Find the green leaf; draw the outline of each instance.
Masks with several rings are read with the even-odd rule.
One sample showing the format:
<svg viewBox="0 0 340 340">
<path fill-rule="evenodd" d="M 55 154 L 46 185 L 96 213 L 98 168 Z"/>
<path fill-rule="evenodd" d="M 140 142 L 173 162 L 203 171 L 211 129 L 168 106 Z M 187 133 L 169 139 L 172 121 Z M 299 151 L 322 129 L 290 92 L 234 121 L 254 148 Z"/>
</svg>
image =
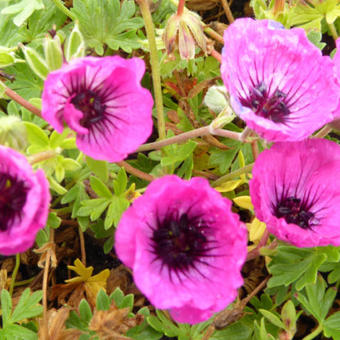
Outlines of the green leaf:
<svg viewBox="0 0 340 340">
<path fill-rule="evenodd" d="M 23 122 L 26 127 L 28 138 L 29 143 L 39 147 L 42 151 L 46 150 L 49 146 L 49 140 L 46 134 L 41 128 L 34 124 L 29 122 Z"/>
<path fill-rule="evenodd" d="M 164 167 L 172 165 L 177 162 L 181 162 L 186 160 L 193 152 L 197 145 L 197 143 L 191 140 L 187 142 L 187 143 L 179 145 L 173 145 L 165 147 L 164 149 L 167 156 L 161 158 L 161 165 Z"/>
<path fill-rule="evenodd" d="M 248 340 L 250 336 L 252 333 L 252 328 L 251 328 L 240 321 L 238 321 L 228 326 L 222 330 L 219 330 L 214 333 L 210 338 L 210 340 L 222 340 L 231 339 Z"/>
<path fill-rule="evenodd" d="M 337 291 L 331 287 L 326 292 L 326 284 L 322 277 L 319 275 L 316 284 L 308 284 L 302 292 L 299 292 L 295 295 L 297 299 L 309 313 L 310 313 L 321 323 L 325 319 L 332 304 L 335 298 Z"/>
<path fill-rule="evenodd" d="M 118 173 L 116 178 L 113 183 L 114 191 L 117 196 L 119 196 L 123 194 L 125 192 L 127 184 L 127 176 L 124 168 L 121 168 Z"/>
<path fill-rule="evenodd" d="M 85 332 L 88 332 L 88 322 L 87 322 L 81 318 L 80 318 L 76 312 L 72 311 L 71 310 L 69 317 L 66 322 L 66 327 L 69 328 L 75 328 Z"/>
<path fill-rule="evenodd" d="M 105 183 L 108 179 L 108 163 L 105 161 L 103 161 L 95 160 L 87 156 L 86 157 L 86 162 L 90 170 L 99 178 Z"/>
<path fill-rule="evenodd" d="M 309 283 L 315 283 L 318 270 L 322 263 L 326 261 L 327 255 L 314 248 L 299 248 L 283 245 L 285 246 L 279 246 L 276 254 L 273 258 L 268 267 L 272 277 L 268 282 L 268 288 L 277 287 L 283 285 L 287 286 L 297 280 L 296 288 L 299 290 Z"/>
<path fill-rule="evenodd" d="M 80 316 L 83 321 L 88 324 L 92 318 L 92 312 L 90 306 L 86 300 L 84 299 L 83 298 L 80 302 L 79 306 L 79 310 Z"/>
<path fill-rule="evenodd" d="M 308 32 L 307 36 L 309 40 L 310 41 L 321 50 L 326 46 L 326 43 L 322 42 L 321 43 L 322 37 L 322 36 L 321 32 L 315 31 L 312 31 Z"/>
<path fill-rule="evenodd" d="M 114 301 L 116 305 L 117 306 L 122 304 L 124 298 L 124 294 L 122 290 L 118 287 L 114 290 L 115 291 L 111 293 L 110 297 L 110 301 Z"/>
<path fill-rule="evenodd" d="M 113 237 L 111 237 L 107 239 L 104 244 L 103 247 L 104 254 L 109 254 L 112 250 L 114 242 L 114 241 Z"/>
<path fill-rule="evenodd" d="M 109 310 L 110 306 L 110 300 L 108 296 L 104 291 L 102 288 L 98 293 L 97 296 L 96 305 L 96 309 L 99 310 Z"/>
<path fill-rule="evenodd" d="M 49 141 L 51 148 L 55 148 L 59 147 L 62 142 L 70 132 L 70 130 L 65 128 L 61 134 L 59 133 L 55 130 L 52 132 L 49 138 Z"/>
<path fill-rule="evenodd" d="M 111 192 L 108 188 L 99 178 L 92 176 L 90 178 L 90 184 L 92 188 L 99 197 L 103 197 L 109 199 L 112 197 L 112 193 Z"/>
<path fill-rule="evenodd" d="M 43 312 L 43 307 L 38 303 L 42 298 L 43 294 L 42 291 L 36 291 L 30 294 L 30 289 L 26 288 L 21 295 L 20 299 L 11 317 L 11 322 L 13 323 L 18 322 L 25 319 L 34 317 L 39 315 Z"/>
<path fill-rule="evenodd" d="M 280 328 L 285 329 L 285 326 L 278 316 L 275 315 L 275 314 L 264 309 L 260 309 L 259 311 L 263 314 L 263 316 L 276 326 Z"/>
<path fill-rule="evenodd" d="M 77 197 L 80 189 L 81 184 L 77 183 L 62 197 L 61 202 L 62 204 L 66 204 L 71 202 L 75 200 L 76 200 Z"/>
<path fill-rule="evenodd" d="M 9 83 L 8 86 L 15 91 L 26 100 L 30 100 L 32 98 L 36 98 L 41 96 L 41 92 L 43 88 L 43 81 L 32 72 L 31 68 L 25 63 L 22 63 L 6 68 L 6 71 L 11 74 L 15 74 L 16 76 L 14 83 Z M 39 126 L 45 126 L 48 124 L 39 117 L 35 117 L 32 122 L 39 122 Z"/>
<path fill-rule="evenodd" d="M 9 340 L 15 339 L 16 340 L 37 340 L 38 336 L 37 333 L 36 333 L 29 329 L 20 325 L 14 324 L 9 324 L 4 330 L 6 335 L 6 339 Z"/>
<path fill-rule="evenodd" d="M 112 199 L 112 204 L 111 202 L 112 209 L 110 206 L 110 215 L 113 220 L 114 225 L 117 226 L 122 214 L 129 206 L 129 201 L 123 197 L 119 197 L 115 196 Z M 109 221 L 108 221 L 105 226 L 107 229 L 110 226 Z"/>
<path fill-rule="evenodd" d="M 232 149 L 226 150 L 212 150 L 210 158 L 209 163 L 214 166 L 218 166 L 221 174 L 225 174 L 230 167 L 233 161 L 239 150 L 239 148 L 237 147 Z"/>
<path fill-rule="evenodd" d="M 1 294 L 1 305 L 2 317 L 3 327 L 5 327 L 9 321 L 12 309 L 12 302 L 11 297 L 8 291 L 4 289 L 2 289 Z"/>
<path fill-rule="evenodd" d="M 12 14 L 10 15 L 16 14 L 13 19 L 14 24 L 19 27 L 28 19 L 35 10 L 38 10 L 44 8 L 43 1 L 41 0 L 21 0 L 20 2 L 5 8 L 0 13 L 4 15 L 8 14 Z"/>
<path fill-rule="evenodd" d="M 136 8 L 133 0 L 124 0 L 121 7 L 119 0 L 102 0 L 98 2 L 97 0 L 74 0 L 72 11 L 76 16 L 79 21 L 79 27 L 87 43 L 90 47 L 94 48 L 97 54 L 103 55 L 105 44 L 116 51 L 120 48 L 129 53 L 134 49 L 140 47 L 139 39 L 136 34 L 136 30 L 144 25 L 141 17 L 134 17 Z"/>
<path fill-rule="evenodd" d="M 323 324 L 324 326 L 324 332 L 325 336 L 329 337 L 333 336 L 333 339 L 337 339 L 338 340 L 340 337 L 340 312 L 338 311 L 330 316 L 325 320 Z M 336 335 L 337 337 L 337 338 L 335 337 Z"/>
<path fill-rule="evenodd" d="M 61 218 L 58 217 L 56 213 L 52 212 L 50 212 L 48 216 L 47 225 L 55 229 L 59 227 L 61 223 Z"/>
<path fill-rule="evenodd" d="M 119 308 L 126 308 L 128 307 L 131 312 L 133 307 L 134 301 L 134 296 L 133 294 L 129 294 L 125 296 L 122 301 L 119 305 L 116 306 Z"/>
<path fill-rule="evenodd" d="M 49 235 L 50 235 L 49 231 L 49 227 L 45 227 L 44 229 L 39 230 L 36 236 L 35 242 L 36 242 L 39 248 L 43 246 L 43 245 L 49 241 Z"/>
</svg>

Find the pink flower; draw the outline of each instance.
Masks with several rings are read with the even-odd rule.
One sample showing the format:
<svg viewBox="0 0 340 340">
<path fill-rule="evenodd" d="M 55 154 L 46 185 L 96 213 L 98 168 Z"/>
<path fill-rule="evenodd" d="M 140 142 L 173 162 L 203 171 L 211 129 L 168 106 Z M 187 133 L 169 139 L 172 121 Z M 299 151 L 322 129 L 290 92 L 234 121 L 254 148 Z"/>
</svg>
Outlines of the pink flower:
<svg viewBox="0 0 340 340">
<path fill-rule="evenodd" d="M 44 227 L 47 220 L 50 197 L 48 183 L 43 171 L 39 170 L 34 173 L 31 166 L 23 155 L 9 148 L 0 145 L 0 254 L 5 255 L 10 255 L 26 251 L 33 245 L 37 232 Z"/>
<path fill-rule="evenodd" d="M 283 29 L 282 25 L 276 22 L 267 20 L 256 21 L 249 18 L 243 18 L 235 21 L 224 33 L 225 46 L 223 53 L 221 71 L 223 80 L 230 94 L 231 105 L 237 114 L 246 121 L 247 125 L 265 139 L 272 141 L 295 141 L 304 139 L 333 119 L 333 112 L 337 106 L 339 99 L 339 93 L 333 72 L 333 63 L 330 58 L 321 54 L 320 50 L 308 40 L 304 30 L 300 28 L 294 28 L 290 30 Z"/>
<path fill-rule="evenodd" d="M 308 247 L 332 245 L 340 246 L 340 146 L 333 142 L 321 139 L 310 139 L 300 142 L 275 143 L 270 149 L 261 153 L 255 163 L 253 170 L 253 177 L 250 183 L 250 193 L 256 216 L 267 224 L 268 230 L 280 239 L 299 247 Z"/>
<path fill-rule="evenodd" d="M 243 283 L 240 271 L 247 254 L 247 241 L 246 230 L 236 214 L 231 212 L 231 202 L 210 187 L 207 180 L 195 177 L 188 182 L 173 175 L 157 179 L 149 185 L 144 195 L 135 200 L 133 204 L 123 215 L 115 235 L 115 246 L 118 256 L 128 267 L 132 268 L 135 283 L 156 308 L 170 309 L 170 314 L 176 321 L 194 324 L 207 319 L 214 313 L 224 308 L 236 298 L 238 289 Z"/>
<path fill-rule="evenodd" d="M 340 38 L 336 40 L 336 52 L 333 59 L 334 64 L 334 68 L 336 77 L 336 82 L 338 86 L 338 90 L 340 94 Z M 339 130 L 340 126 L 340 101 L 339 104 L 334 113 L 335 120 L 332 122 L 331 126 L 336 129 Z"/>
<path fill-rule="evenodd" d="M 117 162 L 127 157 L 128 153 L 134 152 L 150 136 L 152 129 L 152 112 L 153 100 L 149 91 L 141 87 L 140 82 L 145 70 L 144 62 L 140 59 L 134 58 L 126 60 L 118 56 L 100 58 L 88 57 L 77 59 L 49 74 L 46 80 L 42 97 L 42 116 L 47 121 L 59 132 L 63 132 L 64 122 L 77 133 L 76 142 L 80 150 L 95 159 Z"/>
</svg>

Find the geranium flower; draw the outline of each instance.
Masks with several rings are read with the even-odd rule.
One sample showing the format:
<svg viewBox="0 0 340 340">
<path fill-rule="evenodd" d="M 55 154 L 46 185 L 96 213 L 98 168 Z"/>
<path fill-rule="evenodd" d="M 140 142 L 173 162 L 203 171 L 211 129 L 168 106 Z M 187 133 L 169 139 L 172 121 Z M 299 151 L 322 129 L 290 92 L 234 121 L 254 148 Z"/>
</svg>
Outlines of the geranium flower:
<svg viewBox="0 0 340 340">
<path fill-rule="evenodd" d="M 163 177 L 152 182 L 143 195 L 135 200 L 133 204 L 123 215 L 115 235 L 115 248 L 119 257 L 128 267 L 132 268 L 135 283 L 156 308 L 169 309 L 175 321 L 193 324 L 207 319 L 233 301 L 237 295 L 237 289 L 243 282 L 240 271 L 247 254 L 247 243 L 246 230 L 236 214 L 231 212 L 231 202 L 209 186 L 209 182 L 201 178 L 193 178 L 188 182 L 174 175 Z"/>
<path fill-rule="evenodd" d="M 266 223 L 268 230 L 280 239 L 299 247 L 308 247 L 332 245 L 340 246 L 340 154 L 340 146 L 328 140 L 318 139 L 310 139 L 300 142 L 275 143 L 270 150 L 266 150 L 261 153 L 255 163 L 253 170 L 253 177 L 250 183 L 250 194 L 257 218 Z"/>
<path fill-rule="evenodd" d="M 150 136 L 152 129 L 152 112 L 153 100 L 149 91 L 141 87 L 140 82 L 145 70 L 144 62 L 140 59 L 134 58 L 126 60 L 118 56 L 99 58 L 87 57 L 74 60 L 60 69 L 50 73 L 46 79 L 42 99 L 42 115 L 58 132 L 62 133 L 65 123 L 77 133 L 76 142 L 80 150 L 95 159 L 116 162 L 126 158 L 127 154 L 135 151 Z"/>
<path fill-rule="evenodd" d="M 280 23 L 268 20 L 255 21 L 249 18 L 243 18 L 235 21 L 224 33 L 225 46 L 223 50 L 221 72 L 223 80 L 230 94 L 230 101 L 235 113 L 245 120 L 248 126 L 253 129 L 262 137 L 271 141 L 295 141 L 304 139 L 333 119 L 333 112 L 337 106 L 339 99 L 339 93 L 333 73 L 333 61 L 327 56 L 322 56 L 320 50 L 309 41 L 303 29 L 297 27 L 286 31 Z"/>
<path fill-rule="evenodd" d="M 34 173 L 31 166 L 23 155 L 7 147 L 0 146 L 0 254 L 5 255 L 10 255 L 26 251 L 32 246 L 35 240 L 36 233 L 45 226 L 47 220 L 50 197 L 48 183 L 43 171 L 39 170 Z"/>
</svg>

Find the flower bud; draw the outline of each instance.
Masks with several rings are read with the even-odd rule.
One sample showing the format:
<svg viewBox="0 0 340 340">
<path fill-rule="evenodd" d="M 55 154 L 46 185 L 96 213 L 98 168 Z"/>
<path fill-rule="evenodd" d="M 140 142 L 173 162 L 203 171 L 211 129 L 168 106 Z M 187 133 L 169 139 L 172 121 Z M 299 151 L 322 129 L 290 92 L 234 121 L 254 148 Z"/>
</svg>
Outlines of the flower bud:
<svg viewBox="0 0 340 340">
<path fill-rule="evenodd" d="M 13 51 L 17 48 L 8 48 L 0 46 L 0 66 L 1 68 L 6 67 L 11 65 L 16 62 L 15 56 Z"/>
<path fill-rule="evenodd" d="M 68 62 L 72 59 L 79 58 L 85 56 L 85 42 L 83 36 L 80 31 L 77 23 L 76 23 L 66 43 L 65 56 L 65 57 Z"/>
<path fill-rule="evenodd" d="M 198 45 L 206 54 L 207 48 L 207 40 L 204 34 L 202 24 L 200 18 L 197 14 L 190 11 L 186 11 L 181 15 L 175 14 L 170 17 L 164 31 L 163 39 L 167 50 L 167 53 L 171 55 L 174 51 L 176 47 L 178 47 L 181 59 L 193 59 L 195 55 L 195 46 Z"/>
<path fill-rule="evenodd" d="M 34 73 L 42 79 L 45 80 L 49 72 L 49 70 L 45 60 L 33 49 L 29 47 L 22 44 L 19 45 L 22 49 L 26 60 L 31 69 L 35 72 Z"/>
<path fill-rule="evenodd" d="M 63 62 L 63 53 L 62 51 L 60 39 L 58 35 L 56 35 L 52 38 L 48 35 L 47 35 L 44 41 L 44 51 L 47 64 L 48 67 L 50 71 L 52 71 L 58 69 L 62 66 Z"/>
<path fill-rule="evenodd" d="M 26 129 L 22 121 L 18 117 L 13 116 L 0 117 L 0 144 L 17 150 L 22 152 L 26 148 L 27 144 L 27 138 Z"/>
</svg>

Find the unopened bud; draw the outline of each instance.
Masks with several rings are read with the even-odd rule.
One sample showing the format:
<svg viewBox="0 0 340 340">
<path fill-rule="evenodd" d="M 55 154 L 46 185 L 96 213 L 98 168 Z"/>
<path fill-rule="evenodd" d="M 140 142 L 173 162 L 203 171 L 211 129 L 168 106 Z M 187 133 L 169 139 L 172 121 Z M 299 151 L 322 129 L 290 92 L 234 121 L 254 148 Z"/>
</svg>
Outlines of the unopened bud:
<svg viewBox="0 0 340 340">
<path fill-rule="evenodd" d="M 25 125 L 23 123 L 20 119 L 14 116 L 0 117 L 0 144 L 14 149 L 19 151 L 23 151 L 27 145 L 27 137 Z"/>
<path fill-rule="evenodd" d="M 65 53 L 65 57 L 68 62 L 72 59 L 79 58 L 85 56 L 85 42 L 83 36 L 80 31 L 77 23 L 76 23 L 66 43 Z"/>
<path fill-rule="evenodd" d="M 49 72 L 49 70 L 45 60 L 33 49 L 27 46 L 22 45 L 24 44 L 19 44 L 22 49 L 25 56 L 25 58 L 27 62 L 30 67 L 34 72 L 37 75 L 42 79 L 45 80 Z"/>
<path fill-rule="evenodd" d="M 163 38 L 168 54 L 172 54 L 177 47 L 179 49 L 180 57 L 183 59 L 193 59 L 195 55 L 195 49 L 196 45 L 200 47 L 206 54 L 207 50 L 207 40 L 205 36 L 203 31 L 203 27 L 199 16 L 195 13 L 186 10 L 182 15 L 175 14 L 170 17 L 165 28 Z"/>
<path fill-rule="evenodd" d="M 50 71 L 52 71 L 58 69 L 62 66 L 63 62 L 63 51 L 62 51 L 60 39 L 58 35 L 54 35 L 53 39 L 48 35 L 47 35 L 44 41 L 44 51 L 47 64 L 48 67 Z"/>
</svg>

